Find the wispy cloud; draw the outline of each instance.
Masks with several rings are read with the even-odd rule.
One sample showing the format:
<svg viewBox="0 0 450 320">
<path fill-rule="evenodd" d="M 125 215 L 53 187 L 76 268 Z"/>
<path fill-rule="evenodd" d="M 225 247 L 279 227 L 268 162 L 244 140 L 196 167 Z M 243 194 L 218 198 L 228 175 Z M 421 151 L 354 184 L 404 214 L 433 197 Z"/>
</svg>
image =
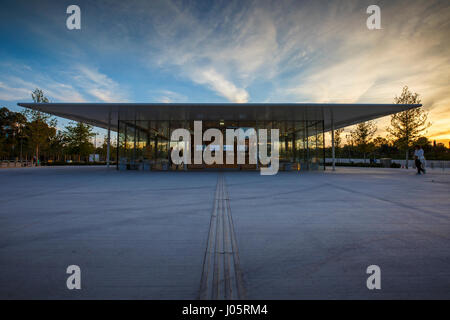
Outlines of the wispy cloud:
<svg viewBox="0 0 450 320">
<path fill-rule="evenodd" d="M 399 95 L 404 84 L 422 95 L 422 102 L 427 110 L 432 110 L 429 117 L 433 124 L 429 134 L 433 137 L 432 132 L 446 130 L 449 138 L 448 123 L 450 116 L 450 106 L 448 94 L 450 87 L 448 76 L 450 72 L 450 44 L 447 39 L 450 28 L 448 22 L 450 15 L 450 6 L 442 2 L 397 2 L 382 6 L 382 31 L 369 31 L 363 26 L 365 16 L 354 10 L 344 18 L 338 10 L 334 16 L 321 22 L 317 29 L 317 38 L 325 42 L 310 41 L 314 49 L 309 55 L 312 59 L 304 64 L 304 70 L 288 78 L 283 79 L 276 92 L 272 94 L 274 98 L 292 101 L 370 103 L 392 103 L 394 96 Z M 379 120 L 379 134 L 384 134 L 389 118 Z M 334 30 L 332 40 L 324 30 Z"/>
<path fill-rule="evenodd" d="M 31 92 L 25 88 L 21 87 L 14 87 L 4 83 L 5 82 L 0 82 L 0 100 L 9 101 L 15 101 L 21 99 L 23 99 L 30 96 Z"/>
<path fill-rule="evenodd" d="M 232 82 L 226 79 L 214 69 L 210 68 L 211 69 L 204 69 L 196 70 L 192 72 L 193 80 L 198 83 L 206 85 L 220 95 L 232 102 L 243 103 L 248 102 L 249 94 L 245 89 L 236 87 Z"/>
<path fill-rule="evenodd" d="M 450 121 L 449 81 L 450 67 L 450 42 L 446 39 L 450 33 L 450 6 L 448 1 L 417 1 L 411 0 L 378 2 L 381 8 L 382 30 L 369 31 L 366 27 L 366 8 L 374 1 L 311 1 L 281 0 L 190 2 L 165 0 L 116 2 L 114 6 L 80 0 L 81 6 L 90 10 L 83 10 L 83 27 L 81 33 L 51 32 L 52 28 L 59 30 L 60 18 L 52 9 L 56 6 L 47 4 L 46 10 L 35 9 L 43 16 L 36 18 L 18 16 L 26 26 L 34 25 L 36 21 L 51 21 L 30 31 L 40 42 L 54 45 L 53 56 L 60 60 L 60 64 L 78 66 L 66 71 L 65 75 L 53 76 L 52 72 L 42 71 L 47 77 L 35 78 L 40 66 L 23 61 L 16 61 L 32 68 L 31 77 L 19 76 L 50 90 L 57 98 L 71 90 L 78 93 L 78 99 L 102 101 L 147 100 L 151 89 L 151 99 L 164 102 L 197 101 L 209 101 L 216 98 L 234 102 L 357 102 L 390 103 L 405 84 L 420 94 L 434 124 L 429 132 L 443 132 Z M 25 93 L 24 86 L 0 76 L 3 86 L 0 90 L 0 97 L 11 98 Z M 186 96 L 178 97 L 175 92 L 181 92 Z M 387 123 L 383 119 L 378 127 Z"/>
<path fill-rule="evenodd" d="M 225 6 L 223 3 L 211 3 L 212 7 L 210 12 L 218 12 L 215 14 L 197 16 L 194 8 L 178 6 L 172 3 L 166 4 L 163 16 L 153 16 L 154 27 L 156 31 L 149 41 L 155 49 L 151 51 L 148 61 L 150 65 L 154 65 L 171 70 L 175 67 L 178 74 L 213 91 L 218 95 L 232 102 L 249 102 L 250 96 L 246 87 L 256 78 L 263 74 L 265 79 L 273 73 L 274 51 L 277 47 L 275 26 L 270 24 L 271 19 L 266 19 L 267 13 L 260 9 L 255 13 L 250 13 L 252 8 L 248 8 L 249 3 L 228 2 Z"/>
<path fill-rule="evenodd" d="M 98 69 L 90 68 L 86 66 L 80 65 L 74 70 L 78 73 L 74 77 L 76 83 L 79 87 L 83 88 L 86 93 L 103 102 L 124 102 L 126 101 L 124 89 L 116 82 L 110 78 L 105 74 L 99 72 Z"/>
<path fill-rule="evenodd" d="M 150 40 L 154 50 L 150 50 L 149 63 L 189 79 L 208 88 L 230 101 L 248 102 L 252 100 L 248 89 L 256 82 L 266 82 L 271 87 L 263 101 L 390 102 L 406 83 L 428 97 L 435 97 L 435 91 L 442 93 L 448 88 L 445 75 L 448 70 L 449 47 L 446 42 L 449 15 L 448 6 L 441 2 L 401 2 L 381 4 L 383 30 L 371 31 L 366 28 L 366 9 L 370 2 L 338 1 L 334 3 L 286 1 L 275 2 L 270 1 L 213 3 L 207 14 L 199 14 L 196 7 L 169 2 L 159 5 L 165 9 L 150 14 L 155 31 Z"/>
<path fill-rule="evenodd" d="M 52 101 L 73 102 L 84 102 L 86 101 L 80 93 L 71 85 L 57 82 L 48 77 L 43 78 L 35 75 L 33 80 L 25 80 L 17 76 L 5 76 L 0 83 L 0 100 L 11 101 L 30 100 L 32 91 L 38 88 L 42 89 L 47 97 Z"/>
<path fill-rule="evenodd" d="M 78 65 L 77 67 L 67 70 L 60 74 L 56 73 L 54 78 L 46 74 L 35 72 L 25 72 L 21 74 L 15 72 L 16 75 L 6 75 L 0 76 L 0 100 L 10 101 L 27 100 L 31 99 L 31 93 L 34 89 L 39 88 L 43 90 L 45 95 L 52 101 L 65 102 L 84 102 L 94 100 L 104 102 L 123 102 L 127 100 L 127 95 L 123 87 L 106 75 L 100 72 L 95 68 L 90 68 L 84 65 Z M 60 77 L 61 81 L 54 80 Z M 11 68 L 16 69 L 13 65 Z"/>
<path fill-rule="evenodd" d="M 150 93 L 151 99 L 156 101 L 159 102 L 166 103 L 183 102 L 187 102 L 188 98 L 186 96 L 170 90 L 152 90 L 148 93 Z"/>
</svg>

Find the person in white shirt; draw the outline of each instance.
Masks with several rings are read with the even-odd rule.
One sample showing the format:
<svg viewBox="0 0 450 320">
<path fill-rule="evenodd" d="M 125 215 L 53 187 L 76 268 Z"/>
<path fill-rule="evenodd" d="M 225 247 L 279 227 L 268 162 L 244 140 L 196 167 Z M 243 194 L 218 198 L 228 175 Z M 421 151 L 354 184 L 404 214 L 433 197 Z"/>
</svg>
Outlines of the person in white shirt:
<svg viewBox="0 0 450 320">
<path fill-rule="evenodd" d="M 425 175 L 425 168 L 424 170 L 425 162 L 424 152 L 423 149 L 418 145 L 416 145 L 415 148 L 414 156 L 416 168 L 417 168 L 417 174 L 421 174 L 422 171 Z"/>
</svg>

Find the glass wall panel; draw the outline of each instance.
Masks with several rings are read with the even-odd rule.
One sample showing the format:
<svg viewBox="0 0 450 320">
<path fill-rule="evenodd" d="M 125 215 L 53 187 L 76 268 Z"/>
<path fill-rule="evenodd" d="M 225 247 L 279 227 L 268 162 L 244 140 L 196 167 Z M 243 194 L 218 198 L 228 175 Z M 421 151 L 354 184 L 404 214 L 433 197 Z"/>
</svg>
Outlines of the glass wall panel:
<svg viewBox="0 0 450 320">
<path fill-rule="evenodd" d="M 294 124 L 295 131 L 294 135 L 295 143 L 295 155 L 296 169 L 298 170 L 302 170 L 306 168 L 306 154 L 305 131 L 305 122 L 303 121 L 295 121 Z"/>
<path fill-rule="evenodd" d="M 296 153 L 295 144 L 295 125 L 294 121 L 285 121 L 285 125 L 284 123 L 285 129 L 285 146 L 286 160 L 290 162 L 290 163 L 294 163 L 295 161 L 295 151 Z"/>
<path fill-rule="evenodd" d="M 324 152 L 323 121 L 295 121 L 291 120 L 279 121 L 231 121 L 217 120 L 217 121 L 203 121 L 203 131 L 209 128 L 217 128 L 223 131 L 224 139 L 224 149 L 226 149 L 225 142 L 225 129 L 249 128 L 262 129 L 267 129 L 268 137 L 267 151 L 270 157 L 272 145 L 270 139 L 270 129 L 279 129 L 279 141 L 280 169 L 293 170 L 313 170 L 324 169 Z M 119 120 L 118 145 L 119 166 L 124 166 L 129 169 L 140 169 L 145 162 L 151 164 L 153 169 L 159 170 L 167 166 L 170 149 L 176 147 L 184 149 L 184 143 L 170 140 L 171 131 L 180 128 L 187 128 L 191 134 L 191 141 L 193 142 L 194 121 L 164 121 L 142 120 Z M 187 143 L 185 147 L 191 149 L 191 160 L 193 164 L 193 143 Z M 248 155 L 246 155 L 246 163 L 248 164 Z"/>
</svg>

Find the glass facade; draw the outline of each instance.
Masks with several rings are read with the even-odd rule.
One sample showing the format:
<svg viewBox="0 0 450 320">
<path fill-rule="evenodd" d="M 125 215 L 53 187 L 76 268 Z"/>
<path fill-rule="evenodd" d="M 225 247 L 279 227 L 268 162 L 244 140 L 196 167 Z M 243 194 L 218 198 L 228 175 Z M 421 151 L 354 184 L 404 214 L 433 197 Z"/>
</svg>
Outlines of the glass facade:
<svg viewBox="0 0 450 320">
<path fill-rule="evenodd" d="M 192 157 L 194 153 L 193 139 L 194 121 L 185 121 L 119 120 L 118 127 L 118 169 L 156 170 L 167 170 L 169 162 L 169 151 L 182 143 L 182 148 L 190 148 Z M 279 156 L 280 170 L 324 170 L 324 125 L 323 120 L 309 120 L 295 121 L 291 120 L 281 121 L 230 121 L 219 120 L 215 121 L 202 121 L 203 132 L 209 128 L 216 128 L 221 130 L 224 136 L 224 157 L 227 148 L 235 148 L 231 146 L 225 146 L 225 129 L 251 128 L 257 129 L 279 129 Z M 185 128 L 190 131 L 192 144 L 170 140 L 171 132 L 179 128 Z M 186 167 L 189 169 L 211 167 L 232 167 L 244 169 L 251 169 L 257 166 L 253 165 L 194 165 L 193 158 L 191 164 Z M 271 148 L 271 143 L 269 138 L 268 145 L 269 155 Z M 208 143 L 204 142 L 203 150 Z M 248 164 L 248 154 L 245 161 Z M 268 138 L 271 135 L 268 130 Z"/>
</svg>

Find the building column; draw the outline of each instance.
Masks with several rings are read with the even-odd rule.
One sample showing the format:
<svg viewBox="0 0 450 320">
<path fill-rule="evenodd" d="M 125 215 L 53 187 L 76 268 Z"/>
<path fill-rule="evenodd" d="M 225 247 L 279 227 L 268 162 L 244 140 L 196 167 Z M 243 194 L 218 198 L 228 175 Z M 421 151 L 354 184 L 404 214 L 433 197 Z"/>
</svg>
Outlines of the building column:
<svg viewBox="0 0 450 320">
<path fill-rule="evenodd" d="M 334 124 L 333 110 L 330 110 L 331 118 L 331 135 L 332 153 L 332 170 L 335 171 L 335 139 L 334 135 L 335 131 Z"/>
<path fill-rule="evenodd" d="M 304 135 L 306 146 L 305 154 L 306 156 L 306 165 L 308 172 L 310 169 L 310 160 L 309 143 L 308 124 L 309 126 L 308 120 L 304 120 L 304 124 L 305 126 L 304 131 Z M 306 119 L 306 117 L 304 118 Z"/>
<path fill-rule="evenodd" d="M 106 155 L 107 168 L 111 167 L 110 166 L 110 139 L 111 115 L 111 111 L 110 111 L 108 116 L 108 120 L 107 137 L 107 157 Z"/>
<path fill-rule="evenodd" d="M 256 168 L 258 171 L 259 167 L 259 129 L 256 125 L 257 129 L 255 130 L 256 138 L 256 156 L 255 154 L 256 160 Z"/>
</svg>

